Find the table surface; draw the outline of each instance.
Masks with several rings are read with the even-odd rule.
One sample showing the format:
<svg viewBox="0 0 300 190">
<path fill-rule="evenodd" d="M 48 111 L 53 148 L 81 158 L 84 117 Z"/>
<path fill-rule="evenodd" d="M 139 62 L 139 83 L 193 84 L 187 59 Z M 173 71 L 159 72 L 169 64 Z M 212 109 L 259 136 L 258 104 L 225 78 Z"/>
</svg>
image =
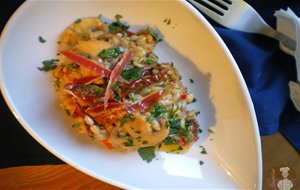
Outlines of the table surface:
<svg viewBox="0 0 300 190">
<path fill-rule="evenodd" d="M 114 190 L 121 189 L 96 179 L 89 176 L 81 172 L 66 164 L 62 164 L 60 165 L 25 166 L 0 169 L 0 189 L 41 189 L 42 186 L 45 189 L 91 189 Z M 291 168 L 290 172 L 297 179 L 293 189 L 300 189 L 300 155 L 286 140 L 280 133 L 273 134 L 275 135 L 261 137 L 263 162 L 263 189 L 271 189 L 267 182 L 272 171 L 272 169 L 277 169 L 283 166 L 287 166 Z"/>
</svg>

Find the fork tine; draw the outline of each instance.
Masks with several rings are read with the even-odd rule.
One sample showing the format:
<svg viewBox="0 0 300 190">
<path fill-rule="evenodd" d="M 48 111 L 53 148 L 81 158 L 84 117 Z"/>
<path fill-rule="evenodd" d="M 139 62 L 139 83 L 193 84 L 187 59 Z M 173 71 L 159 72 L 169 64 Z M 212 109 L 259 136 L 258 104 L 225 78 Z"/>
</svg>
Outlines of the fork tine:
<svg viewBox="0 0 300 190">
<path fill-rule="evenodd" d="M 189 0 L 189 2 L 190 2 L 199 9 L 205 14 L 212 18 L 214 20 L 218 22 L 221 20 L 222 15 L 220 15 L 224 12 L 220 10 L 219 9 L 221 8 L 215 9 L 220 12 L 218 14 L 216 11 L 212 10 L 206 6 L 208 5 L 206 4 L 213 4 L 209 6 L 215 7 L 214 4 L 210 3 L 206 0 L 207 1 L 203 0 L 199 0 L 197 1 L 193 0 Z"/>
<path fill-rule="evenodd" d="M 220 12 L 221 13 L 225 12 L 223 11 L 225 10 L 221 7 L 217 5 L 211 1 L 205 0 L 200 0 L 197 2 L 201 3 L 201 1 L 203 5 L 203 3 L 210 6 L 214 9 Z"/>
<path fill-rule="evenodd" d="M 232 2 L 228 0 L 213 0 L 217 2 L 218 2 L 218 3 L 223 5 L 224 6 L 228 8 L 228 6 L 232 4 Z"/>
</svg>

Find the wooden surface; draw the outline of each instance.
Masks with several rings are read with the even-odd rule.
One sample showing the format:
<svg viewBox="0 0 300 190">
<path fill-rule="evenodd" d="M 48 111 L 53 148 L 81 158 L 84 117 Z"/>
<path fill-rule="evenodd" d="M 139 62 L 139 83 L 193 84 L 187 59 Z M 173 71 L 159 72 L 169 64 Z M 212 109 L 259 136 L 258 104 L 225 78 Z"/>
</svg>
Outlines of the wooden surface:
<svg viewBox="0 0 300 190">
<path fill-rule="evenodd" d="M 29 189 L 33 190 L 48 189 L 85 189 L 117 190 L 119 188 L 95 179 L 65 164 L 60 165 L 29 166 L 27 166 L 0 169 L 0 190 L 9 189 Z M 264 172 L 263 177 L 263 189 L 271 189 L 267 181 L 273 168 L 274 169 L 278 170 L 279 167 L 286 166 L 291 167 L 292 177 L 296 178 L 296 182 L 293 189 L 300 189 L 300 155 L 291 146 L 280 133 L 274 134 L 276 135 L 262 137 L 263 167 Z"/>
</svg>

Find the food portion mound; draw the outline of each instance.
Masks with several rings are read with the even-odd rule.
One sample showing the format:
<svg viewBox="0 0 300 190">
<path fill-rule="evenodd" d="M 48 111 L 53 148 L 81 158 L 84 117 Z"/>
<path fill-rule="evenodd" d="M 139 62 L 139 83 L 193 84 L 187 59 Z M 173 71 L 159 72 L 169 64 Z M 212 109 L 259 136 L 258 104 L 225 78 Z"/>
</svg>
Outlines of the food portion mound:
<svg viewBox="0 0 300 190">
<path fill-rule="evenodd" d="M 123 151 L 133 151 L 143 147 L 154 147 L 166 151 L 183 151 L 188 149 L 198 138 L 199 127 L 196 121 L 196 112 L 187 110 L 187 105 L 194 100 L 193 94 L 188 93 L 186 88 L 182 84 L 180 75 L 172 63 L 158 63 L 158 58 L 152 50 L 160 40 L 155 32 L 148 27 L 135 32 L 131 32 L 128 25 L 120 21 L 121 16 L 116 14 L 116 20 L 108 24 L 103 22 L 98 17 L 78 19 L 63 31 L 58 42 L 58 59 L 57 66 L 53 71 L 54 83 L 59 96 L 61 105 L 66 112 L 74 121 L 73 127 L 77 128 L 79 132 L 86 134 L 96 141 L 100 141 L 105 147 L 117 149 Z"/>
</svg>

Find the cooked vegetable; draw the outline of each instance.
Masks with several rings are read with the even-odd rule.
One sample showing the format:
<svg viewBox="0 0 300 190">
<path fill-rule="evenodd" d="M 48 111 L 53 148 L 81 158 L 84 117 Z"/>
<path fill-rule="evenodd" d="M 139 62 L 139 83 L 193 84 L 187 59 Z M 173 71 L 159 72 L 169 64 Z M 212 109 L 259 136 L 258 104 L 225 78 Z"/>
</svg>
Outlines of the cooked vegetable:
<svg viewBox="0 0 300 190">
<path fill-rule="evenodd" d="M 80 18 L 65 29 L 60 37 L 58 47 L 58 59 L 43 62 L 44 67 L 38 69 L 45 71 L 52 70 L 55 84 L 57 81 L 56 90 L 59 95 L 61 105 L 68 115 L 74 122 L 73 127 L 100 143 L 108 149 L 117 149 L 121 151 L 137 151 L 144 161 L 150 162 L 155 157 L 155 151 L 159 150 L 171 152 L 184 152 L 198 139 L 199 127 L 196 120 L 196 112 L 188 110 L 187 105 L 195 99 L 193 94 L 189 93 L 181 81 L 181 77 L 173 63 L 159 63 L 158 56 L 152 51 L 160 39 L 155 31 L 149 28 L 134 32 L 129 31 L 129 26 L 121 22 L 122 15 L 115 15 L 115 21 L 109 24 L 103 23 L 99 17 L 91 18 Z"/>
<path fill-rule="evenodd" d="M 62 54 L 73 61 L 82 66 L 90 70 L 95 72 L 101 76 L 109 77 L 108 76 L 110 75 L 110 71 L 104 67 L 103 67 L 95 62 L 89 59 L 79 55 L 77 55 L 71 52 L 67 51 L 61 51 L 61 55 Z"/>
</svg>

